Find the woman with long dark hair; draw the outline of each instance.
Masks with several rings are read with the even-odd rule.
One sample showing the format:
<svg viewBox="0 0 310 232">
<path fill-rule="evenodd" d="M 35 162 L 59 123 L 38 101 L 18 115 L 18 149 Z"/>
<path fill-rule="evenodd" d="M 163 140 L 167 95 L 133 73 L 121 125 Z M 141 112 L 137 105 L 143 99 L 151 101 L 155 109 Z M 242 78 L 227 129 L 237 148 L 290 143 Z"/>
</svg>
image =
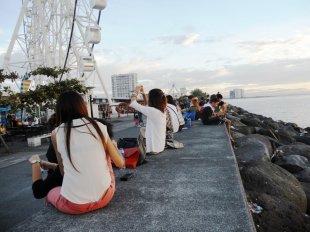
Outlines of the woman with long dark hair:
<svg viewBox="0 0 310 232">
<path fill-rule="evenodd" d="M 148 106 L 143 106 L 137 102 L 137 96 L 140 92 L 142 94 L 146 103 L 146 99 L 143 87 L 138 86 L 132 94 L 130 107 L 131 107 L 147 116 L 146 126 L 145 130 L 146 146 L 146 152 L 150 154 L 156 154 L 163 151 L 165 147 L 166 125 L 166 115 L 165 111 L 167 106 L 167 100 L 165 95 L 162 90 L 158 89 L 153 89 L 149 91 L 148 98 Z"/>
<path fill-rule="evenodd" d="M 61 94 L 57 102 L 56 109 L 56 114 L 58 127 L 53 130 L 51 137 L 56 154 L 60 171 L 63 176 L 63 183 L 61 187 L 53 188 L 47 195 L 47 202 L 53 205 L 62 212 L 72 214 L 79 214 L 89 212 L 105 206 L 109 203 L 113 196 L 115 191 L 115 183 L 113 171 L 111 165 L 111 159 L 117 167 L 123 167 L 124 162 L 116 147 L 112 142 L 107 132 L 107 127 L 101 123 L 96 121 L 88 116 L 86 104 L 81 96 L 72 90 Z"/>
</svg>

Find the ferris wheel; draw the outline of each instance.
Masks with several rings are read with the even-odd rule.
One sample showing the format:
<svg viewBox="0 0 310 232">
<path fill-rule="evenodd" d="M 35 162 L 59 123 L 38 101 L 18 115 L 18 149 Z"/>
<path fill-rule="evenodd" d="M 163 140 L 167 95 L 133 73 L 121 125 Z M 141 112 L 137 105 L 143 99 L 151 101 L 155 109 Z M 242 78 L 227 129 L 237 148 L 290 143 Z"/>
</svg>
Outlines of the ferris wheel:
<svg viewBox="0 0 310 232">
<path fill-rule="evenodd" d="M 96 62 L 94 54 L 95 45 L 101 42 L 101 29 L 100 24 L 101 12 L 106 6 L 106 0 L 22 0 L 22 7 L 8 48 L 5 56 L 3 65 L 4 69 L 10 72 L 15 71 L 22 73 L 27 73 L 41 66 L 48 67 L 53 67 L 68 68 L 70 71 L 60 78 L 75 78 L 83 81 L 86 86 L 90 86 L 94 79 L 98 79 L 109 102 L 112 102 L 106 90 L 102 75 L 99 71 Z M 41 76 L 37 77 L 31 77 L 36 84 L 45 84 L 48 80 Z"/>
</svg>

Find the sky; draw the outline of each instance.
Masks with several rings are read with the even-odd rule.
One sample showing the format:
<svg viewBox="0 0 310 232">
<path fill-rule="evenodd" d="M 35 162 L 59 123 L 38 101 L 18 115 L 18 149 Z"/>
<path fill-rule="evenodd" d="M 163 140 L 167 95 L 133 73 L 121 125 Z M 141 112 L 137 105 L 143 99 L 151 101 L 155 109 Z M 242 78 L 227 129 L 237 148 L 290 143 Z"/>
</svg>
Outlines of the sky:
<svg viewBox="0 0 310 232">
<path fill-rule="evenodd" d="M 102 36 L 101 43 L 95 46 L 95 57 L 103 76 L 106 87 L 111 93 L 111 78 L 112 74 L 137 73 L 139 82 L 148 90 L 159 87 L 168 93 L 173 84 L 178 88 L 186 87 L 189 91 L 198 88 L 211 94 L 220 91 L 224 96 L 228 96 L 230 90 L 237 88 L 243 88 L 247 97 L 304 94 L 310 94 L 310 0 L 302 0 L 194 0 L 190 1 L 180 0 L 108 0 L 107 8 L 102 11 L 100 24 Z M 21 0 L 11 0 L 1 5 L 0 14 L 0 67 L 11 36 L 15 26 L 21 5 Z"/>
</svg>

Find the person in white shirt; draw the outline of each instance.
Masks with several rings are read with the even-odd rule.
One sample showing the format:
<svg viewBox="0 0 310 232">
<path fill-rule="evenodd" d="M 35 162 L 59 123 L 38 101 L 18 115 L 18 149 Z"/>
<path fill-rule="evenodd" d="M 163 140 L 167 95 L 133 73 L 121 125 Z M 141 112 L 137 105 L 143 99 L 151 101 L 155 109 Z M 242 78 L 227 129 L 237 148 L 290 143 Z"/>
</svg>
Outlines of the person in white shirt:
<svg viewBox="0 0 310 232">
<path fill-rule="evenodd" d="M 166 96 L 167 100 L 167 109 L 169 112 L 172 128 L 171 127 L 171 132 L 174 133 L 178 132 L 180 128 L 181 124 L 181 123 L 176 105 L 172 96 L 170 95 L 168 95 Z M 182 114 L 181 116 L 183 120 L 183 126 L 184 124 L 184 120 Z"/>
<path fill-rule="evenodd" d="M 56 110 L 56 115 L 58 127 L 53 130 L 51 137 L 54 149 L 55 150 L 60 171 L 63 176 L 63 181 L 62 186 L 56 187 L 49 191 L 46 198 L 47 202 L 52 204 L 59 210 L 65 213 L 72 214 L 81 214 L 101 208 L 107 205 L 111 200 L 115 191 L 115 182 L 114 175 L 111 164 L 111 159 L 116 166 L 120 168 L 124 166 L 124 161 L 122 157 L 118 152 L 116 144 L 113 144 L 107 132 L 107 127 L 99 122 L 96 121 L 88 116 L 87 107 L 82 97 L 77 93 L 73 91 L 69 91 L 61 94 L 57 101 Z M 32 175 L 32 181 L 34 182 L 41 178 L 40 171 L 40 160 L 31 160 L 33 172 Z"/>
<path fill-rule="evenodd" d="M 145 103 L 146 99 L 143 88 L 142 86 L 137 86 L 136 90 L 132 93 L 130 107 L 134 108 L 135 110 L 139 111 L 147 117 L 146 122 L 145 134 L 146 142 L 146 152 L 150 154 L 157 154 L 163 151 L 165 147 L 166 127 L 166 115 L 165 111 L 167 106 L 167 100 L 165 95 L 162 90 L 158 89 L 153 89 L 149 91 L 148 98 L 148 106 L 143 106 L 137 102 L 137 95 L 141 93 L 144 98 Z"/>
</svg>

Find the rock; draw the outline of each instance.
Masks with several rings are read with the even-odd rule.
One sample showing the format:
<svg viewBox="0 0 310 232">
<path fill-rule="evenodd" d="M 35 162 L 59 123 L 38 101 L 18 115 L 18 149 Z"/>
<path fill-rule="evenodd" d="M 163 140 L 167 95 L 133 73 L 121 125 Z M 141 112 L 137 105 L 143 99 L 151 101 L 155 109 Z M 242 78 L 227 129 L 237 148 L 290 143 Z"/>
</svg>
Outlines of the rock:
<svg viewBox="0 0 310 232">
<path fill-rule="evenodd" d="M 270 138 L 262 135 L 256 134 L 253 134 L 242 137 L 242 139 L 238 139 L 236 142 L 236 146 L 239 147 L 243 146 L 249 142 L 250 141 L 258 141 L 262 143 L 266 148 L 268 150 L 268 154 L 270 158 L 273 153 L 274 153 L 274 149 L 271 143 L 270 142 Z"/>
<path fill-rule="evenodd" d="M 252 202 L 257 204 L 263 208 L 262 213 L 258 214 L 252 214 L 256 227 L 257 231 L 280 232 L 284 231 L 289 232 L 302 232 L 310 231 L 310 221 L 308 216 L 306 215 L 295 205 L 288 201 L 277 197 L 258 192 L 252 191 L 247 192 L 248 198 Z"/>
<path fill-rule="evenodd" d="M 294 174 L 299 181 L 304 182 L 310 183 L 310 167 L 307 167 L 305 168 L 301 171 Z"/>
<path fill-rule="evenodd" d="M 274 138 L 274 134 L 272 133 L 270 129 L 269 130 L 264 128 L 259 127 L 255 127 L 255 130 L 257 134 L 269 136 L 269 137 Z"/>
<path fill-rule="evenodd" d="M 278 130 L 278 132 L 279 134 L 284 135 L 288 137 L 293 137 L 298 135 L 298 133 L 294 128 L 292 125 L 286 125 L 282 127 Z"/>
<path fill-rule="evenodd" d="M 279 130 L 280 128 L 279 124 L 271 119 L 266 119 L 268 120 L 263 120 L 262 122 L 262 126 L 266 129 L 270 129 L 270 128 L 274 130 Z"/>
<path fill-rule="evenodd" d="M 294 128 L 294 129 L 297 133 L 301 133 L 303 129 L 299 127 L 296 123 L 287 123 L 284 125 L 289 126 L 290 126 Z"/>
<path fill-rule="evenodd" d="M 255 134 L 251 135 L 249 135 L 242 137 L 241 137 L 235 140 L 236 144 L 235 154 L 237 159 L 238 163 L 242 164 L 255 161 L 265 161 L 269 162 L 272 154 L 273 153 L 273 149 L 268 139 L 261 135 Z"/>
<path fill-rule="evenodd" d="M 298 135 L 298 131 L 297 133 L 292 126 L 282 126 L 279 130 L 275 130 L 275 134 L 277 137 L 280 143 L 287 145 L 292 143 L 296 142 L 295 138 L 293 137 Z"/>
<path fill-rule="evenodd" d="M 238 111 L 234 111 L 240 115 L 248 114 L 248 111 L 245 110 L 239 107 L 236 107 L 236 110 Z"/>
<path fill-rule="evenodd" d="M 295 143 L 278 147 L 278 151 L 279 150 L 283 152 L 283 156 L 296 154 L 299 155 L 306 157 L 309 161 L 310 159 L 310 146 L 302 143 L 296 142 Z"/>
<path fill-rule="evenodd" d="M 233 116 L 229 114 L 227 114 L 226 117 L 232 122 L 232 126 L 236 127 L 237 126 L 247 126 L 241 122 L 240 119 L 240 118 Z"/>
<path fill-rule="evenodd" d="M 295 140 L 298 142 L 300 142 L 305 144 L 310 145 L 310 135 L 306 134 L 298 136 L 294 136 Z"/>
<path fill-rule="evenodd" d="M 290 202 L 297 207 L 303 212 L 306 212 L 307 206 L 307 201 L 305 193 L 300 183 L 294 176 L 284 169 L 274 164 L 267 162 L 255 162 L 246 164 L 240 169 L 240 173 L 243 181 L 244 186 L 247 191 L 255 191 L 262 194 L 267 194 L 279 198 L 281 201 Z"/>
<path fill-rule="evenodd" d="M 246 124 L 248 126 L 257 127 L 261 127 L 262 124 L 260 120 L 252 116 L 250 117 L 242 118 L 240 121 L 244 124 Z"/>
<path fill-rule="evenodd" d="M 245 135 L 236 131 L 232 130 L 231 133 L 232 136 L 235 140 L 244 136 L 245 136 Z"/>
<path fill-rule="evenodd" d="M 293 143 L 297 141 L 292 137 L 282 134 L 279 134 L 275 132 L 275 134 L 280 144 L 288 145 Z"/>
<path fill-rule="evenodd" d="M 252 134 L 254 134 L 256 131 L 254 127 L 244 126 L 235 126 L 235 130 L 239 132 L 240 133 L 247 135 Z"/>
<path fill-rule="evenodd" d="M 283 156 L 281 157 L 277 160 L 274 163 L 285 169 L 291 173 L 295 173 L 299 172 L 303 170 L 307 167 L 308 161 L 308 160 L 306 157 L 298 155 L 289 155 L 287 156 Z"/>
<path fill-rule="evenodd" d="M 307 205 L 307 214 L 309 214 L 310 216 L 310 183 L 302 182 L 301 183 L 301 184 L 306 194 L 308 204 Z"/>
</svg>

